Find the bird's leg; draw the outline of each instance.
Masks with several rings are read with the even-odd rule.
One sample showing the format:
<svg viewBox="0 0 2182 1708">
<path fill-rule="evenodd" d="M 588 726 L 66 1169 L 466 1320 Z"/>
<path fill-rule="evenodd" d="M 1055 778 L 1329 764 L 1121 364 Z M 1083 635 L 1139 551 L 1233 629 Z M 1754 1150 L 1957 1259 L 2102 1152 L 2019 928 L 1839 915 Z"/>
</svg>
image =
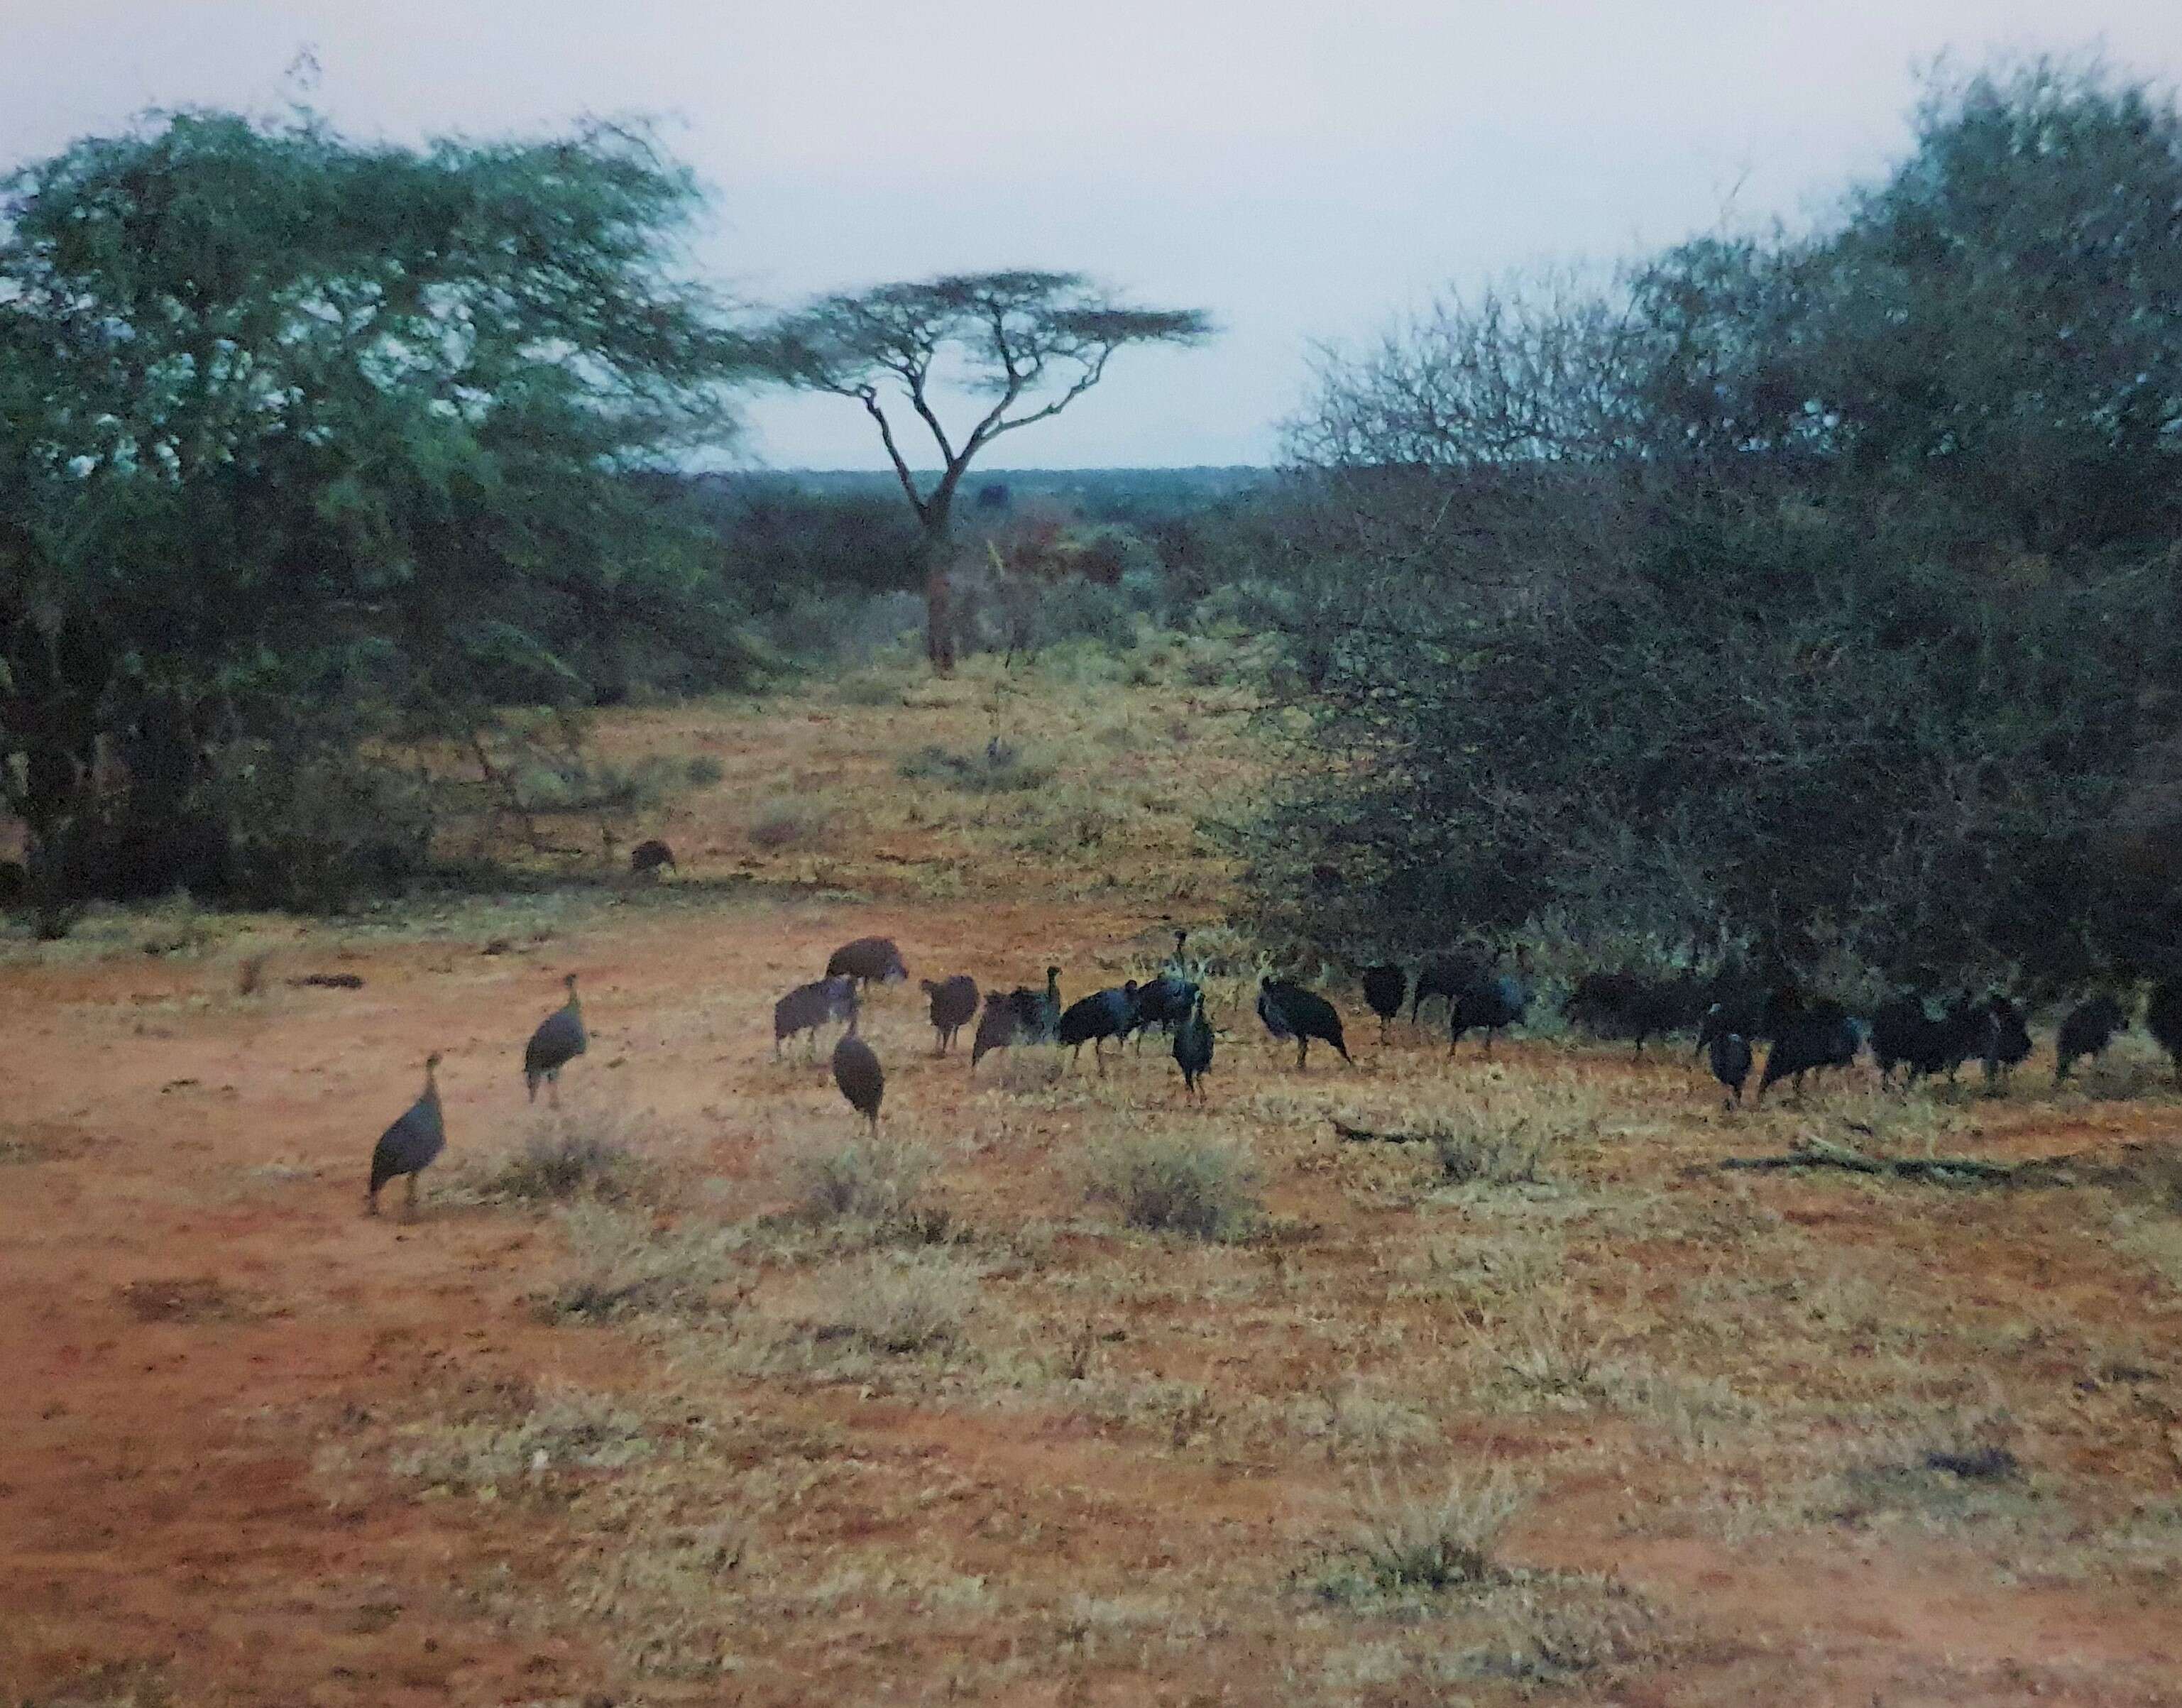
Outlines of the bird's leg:
<svg viewBox="0 0 2182 1708">
<path fill-rule="evenodd" d="M 558 1075 L 557 1071 L 548 1076 L 549 1098 L 550 1106 L 557 1111 L 559 1107 L 558 1093 Z"/>
<path fill-rule="evenodd" d="M 1309 1040 L 1305 1038 L 1299 1038 L 1298 1071 L 1307 1071 L 1307 1054 Z"/>
<path fill-rule="evenodd" d="M 379 1213 L 376 1188 L 367 1191 L 367 1215 L 375 1217 Z"/>
<path fill-rule="evenodd" d="M 407 1190 L 404 1208 L 404 1221 L 413 1221 L 416 1217 L 418 1207 L 418 1173 L 412 1173 L 407 1178 Z"/>
</svg>

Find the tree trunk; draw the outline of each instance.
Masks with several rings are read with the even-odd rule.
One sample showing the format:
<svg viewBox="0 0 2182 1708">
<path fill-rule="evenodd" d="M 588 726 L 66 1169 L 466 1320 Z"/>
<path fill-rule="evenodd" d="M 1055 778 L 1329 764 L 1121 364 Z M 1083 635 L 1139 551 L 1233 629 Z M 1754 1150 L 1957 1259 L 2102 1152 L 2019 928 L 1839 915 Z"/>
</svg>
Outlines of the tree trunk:
<svg viewBox="0 0 2182 1708">
<path fill-rule="evenodd" d="M 925 535 L 922 551 L 928 613 L 928 655 L 935 674 L 944 676 L 951 674 L 955 662 L 955 628 L 951 574 L 952 563 L 949 525 L 953 491 L 959 471 L 952 469 L 929 501 L 924 517 Z"/>
</svg>

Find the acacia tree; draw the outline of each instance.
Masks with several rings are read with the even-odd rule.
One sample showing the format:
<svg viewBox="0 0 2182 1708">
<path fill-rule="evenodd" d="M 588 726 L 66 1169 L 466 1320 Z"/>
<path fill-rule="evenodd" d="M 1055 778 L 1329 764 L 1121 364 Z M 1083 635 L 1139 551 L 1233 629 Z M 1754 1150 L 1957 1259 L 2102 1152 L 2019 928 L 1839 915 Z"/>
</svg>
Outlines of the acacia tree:
<svg viewBox="0 0 2182 1708">
<path fill-rule="evenodd" d="M 280 901 L 330 896 L 416 857 L 426 829 L 386 758 L 406 741 L 474 735 L 504 703 L 582 705 L 601 696 L 617 635 L 701 629 L 706 575 L 698 537 L 649 499 L 634 477 L 731 430 L 723 396 L 743 352 L 722 305 L 679 264 L 679 234 L 699 205 L 698 186 L 640 130 L 598 125 L 546 141 L 438 142 L 421 150 L 350 142 L 312 117 L 269 123 L 218 111 L 151 115 L 119 136 L 86 138 L 0 180 L 0 803 L 25 824 L 41 898 L 187 885 Z"/>
<path fill-rule="evenodd" d="M 1210 336 L 1213 325 L 1203 310 L 1144 308 L 1121 303 L 1077 272 L 1016 270 L 953 275 L 822 297 L 776 321 L 758 340 L 763 365 L 782 384 L 857 400 L 872 419 L 922 531 L 930 657 L 942 673 L 954 663 L 947 558 L 953 507 L 962 479 L 974 459 L 998 436 L 1055 416 L 1099 383 L 1116 352 L 1133 344 L 1193 345 Z M 904 450 L 896 418 L 905 410 L 922 423 L 939 457 L 939 473 L 921 485 Z M 940 417 L 937 391 L 965 390 L 987 405 L 966 427 L 952 434 Z"/>
</svg>

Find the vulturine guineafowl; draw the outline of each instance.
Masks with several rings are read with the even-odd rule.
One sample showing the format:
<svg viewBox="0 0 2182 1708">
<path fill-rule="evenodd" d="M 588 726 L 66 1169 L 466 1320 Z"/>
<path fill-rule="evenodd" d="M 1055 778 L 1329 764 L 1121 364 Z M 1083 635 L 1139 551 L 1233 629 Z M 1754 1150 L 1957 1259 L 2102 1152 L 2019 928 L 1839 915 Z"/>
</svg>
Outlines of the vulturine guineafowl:
<svg viewBox="0 0 2182 1708">
<path fill-rule="evenodd" d="M 1184 1077 L 1186 1093 L 1194 1097 L 1202 1098 L 1201 1079 L 1209 1070 L 1214 1054 L 1214 1033 L 1205 1014 L 1203 990 L 1193 988 L 1194 993 L 1189 1014 L 1173 1031 L 1172 1054 Z"/>
<path fill-rule="evenodd" d="M 858 939 L 840 946 L 830 956 L 824 972 L 828 977 L 847 976 L 866 987 L 873 983 L 905 982 L 909 973 L 898 947 L 891 939 L 874 936 Z"/>
<path fill-rule="evenodd" d="M 367 1197 L 367 1214 L 377 1215 L 379 1194 L 387 1183 L 396 1177 L 407 1176 L 405 1215 L 414 1217 L 418 1179 L 422 1171 L 438 1157 L 445 1147 L 446 1134 L 435 1071 L 443 1056 L 435 1051 L 425 1059 L 425 1084 L 417 1101 L 384 1132 L 373 1152 Z"/>
<path fill-rule="evenodd" d="M 854 1109 L 868 1121 L 872 1134 L 875 1139 L 884 1087 L 884 1073 L 875 1053 L 863 1040 L 850 1032 L 839 1040 L 831 1056 L 832 1072 L 839 1090 Z"/>
<path fill-rule="evenodd" d="M 1355 1065 L 1346 1049 L 1341 1018 L 1332 1004 L 1316 994 L 1287 981 L 1263 979 L 1257 999 L 1257 1012 L 1271 1035 L 1277 1040 L 1298 1042 L 1298 1070 L 1307 1071 L 1308 1044 L 1317 1040 L 1329 1044 L 1353 1069 Z"/>
<path fill-rule="evenodd" d="M 632 876 L 658 875 L 662 870 L 679 873 L 671 847 L 664 840 L 652 839 L 640 843 L 631 850 L 629 868 Z"/>
<path fill-rule="evenodd" d="M 1710 1040 L 1708 1045 L 1708 1062 L 1714 1075 L 1729 1094 L 1723 1099 L 1723 1109 L 1739 1106 L 1744 1087 L 1752 1072 L 1753 1059 L 1751 1045 L 1739 1032 L 1719 1031 Z"/>
<path fill-rule="evenodd" d="M 1481 975 L 1454 998 L 1450 1005 L 1450 1056 L 1465 1031 L 1481 1029 L 1486 1033 L 1484 1052 L 1489 1057 L 1495 1036 L 1504 1027 L 1522 1023 L 1531 998 L 1526 981 L 1513 974 L 1487 973 Z"/>
<path fill-rule="evenodd" d="M 847 977 L 833 977 L 800 985 L 790 990 L 777 1002 L 773 1014 L 776 1060 L 779 1056 L 782 1041 L 800 1033 L 808 1033 L 812 1055 L 816 1052 L 817 1030 L 833 1020 L 846 1021 L 851 1031 L 856 1028 L 858 1012 L 855 982 Z"/>
<path fill-rule="evenodd" d="M 972 1074 L 984 1055 L 1009 1046 L 1017 1041 L 1021 1028 L 1020 1017 L 1010 994 L 988 992 L 972 1048 Z"/>
<path fill-rule="evenodd" d="M 2063 1018 L 2057 1037 L 2056 1085 L 2065 1082 L 2077 1060 L 2087 1056 L 2096 1059 L 2107 1048 L 2115 1034 L 2127 1028 L 2128 1017 L 2121 1004 L 2112 995 L 2102 993 L 2078 1005 Z"/>
<path fill-rule="evenodd" d="M 564 1006 L 541 1022 L 529 1039 L 524 1054 L 524 1073 L 529 1101 L 534 1102 L 536 1090 L 541 1080 L 548 1085 L 551 1106 L 557 1107 L 560 1073 L 566 1063 L 585 1052 L 589 1042 L 577 992 L 577 974 L 569 973 L 563 980 L 568 995 Z"/>
<path fill-rule="evenodd" d="M 1027 1042 L 1055 1042 L 1063 1007 L 1060 994 L 1058 966 L 1049 966 L 1046 970 L 1046 985 L 1043 990 L 1017 986 L 1006 998 L 1016 1015 L 1017 1040 Z"/>
<path fill-rule="evenodd" d="M 1158 976 L 1138 988 L 1134 1027 L 1140 1051 L 1144 1032 L 1155 1026 L 1169 1035 L 1190 1014 L 1199 987 L 1188 978 L 1182 959 L 1187 930 L 1177 930 L 1174 954 Z"/>
<path fill-rule="evenodd" d="M 1380 1021 L 1382 1042 L 1385 1041 L 1390 1022 L 1398 1016 L 1405 999 L 1407 981 L 1404 969 L 1397 964 L 1384 963 L 1365 968 L 1361 975 L 1362 991 L 1367 1005 Z"/>
<path fill-rule="evenodd" d="M 1882 1005 L 1872 1016 L 1870 1041 L 1883 1085 L 1891 1084 L 1895 1068 L 1906 1067 L 1909 1081 L 1941 1073 L 1952 1080 L 1963 1062 L 1984 1056 L 1994 1023 L 1988 1006 L 1963 994 L 1948 1004 L 1941 1018 L 1931 1018 L 1921 996 L 1908 994 Z"/>
<path fill-rule="evenodd" d="M 1420 966 L 1410 999 L 1410 1018 L 1413 1025 L 1418 1023 L 1422 1003 L 1433 996 L 1446 998 L 1451 1008 L 1456 998 L 1497 965 L 1504 951 L 1496 948 L 1488 957 L 1465 951 L 1443 953 L 1427 957 Z"/>
<path fill-rule="evenodd" d="M 938 1053 L 944 1056 L 961 1028 L 978 1012 L 979 993 L 974 980 L 967 975 L 957 974 L 939 982 L 921 980 L 921 988 L 928 997 L 930 1018 L 938 1037 Z"/>
<path fill-rule="evenodd" d="M 1995 993 L 1989 996 L 1986 1006 L 1991 1023 L 1987 1034 L 1983 1067 L 1988 1086 L 2005 1087 L 2013 1068 L 2029 1057 L 2033 1045 L 2024 1011 L 2005 994 Z"/>
<path fill-rule="evenodd" d="M 1091 1041 L 1099 1073 L 1104 1074 L 1103 1041 L 1108 1038 L 1124 1039 L 1136 1023 L 1137 984 L 1130 980 L 1122 987 L 1105 989 L 1077 1001 L 1061 1014 L 1055 1041 L 1073 1050 L 1072 1060 L 1079 1059 L 1082 1044 Z"/>
<path fill-rule="evenodd" d="M 1850 1066 L 1864 1044 L 1866 1034 L 1861 1023 L 1846 1015 L 1816 1010 L 1784 1018 L 1777 1027 L 1760 1081 L 1756 1100 L 1761 1102 L 1766 1090 L 1783 1078 L 1792 1078 L 1797 1097 L 1801 1096 L 1806 1073 L 1828 1068 Z"/>
</svg>

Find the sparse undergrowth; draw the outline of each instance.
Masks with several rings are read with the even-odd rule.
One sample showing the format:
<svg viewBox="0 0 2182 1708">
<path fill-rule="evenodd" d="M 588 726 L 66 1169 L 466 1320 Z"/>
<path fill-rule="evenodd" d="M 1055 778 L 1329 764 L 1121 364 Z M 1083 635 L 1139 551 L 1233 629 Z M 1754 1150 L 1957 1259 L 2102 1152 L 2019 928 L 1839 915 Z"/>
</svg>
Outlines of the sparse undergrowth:
<svg viewBox="0 0 2182 1708">
<path fill-rule="evenodd" d="M 1249 1150 L 1241 1144 L 1196 1134 L 1134 1132 L 1102 1139 L 1090 1149 L 1084 1165 L 1087 1194 L 1093 1201 L 1113 1204 L 1129 1225 L 1150 1231 L 1181 1233 L 1207 1239 L 1231 1239 L 1251 1229 L 1263 1216 L 1262 1170 Z"/>
</svg>

